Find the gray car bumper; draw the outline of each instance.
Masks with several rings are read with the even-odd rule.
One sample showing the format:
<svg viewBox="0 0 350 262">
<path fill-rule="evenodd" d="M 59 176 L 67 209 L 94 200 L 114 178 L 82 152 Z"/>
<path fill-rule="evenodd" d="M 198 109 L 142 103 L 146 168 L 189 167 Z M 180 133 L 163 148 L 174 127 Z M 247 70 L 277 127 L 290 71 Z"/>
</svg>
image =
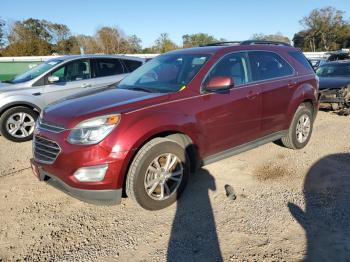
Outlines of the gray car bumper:
<svg viewBox="0 0 350 262">
<path fill-rule="evenodd" d="M 122 196 L 122 189 L 108 190 L 92 190 L 80 189 L 72 187 L 68 185 L 58 178 L 53 175 L 46 172 L 42 170 L 38 170 L 39 174 L 39 180 L 47 182 L 50 185 L 61 191 L 74 197 L 82 201 L 93 204 L 98 205 L 115 205 L 120 204 Z"/>
</svg>

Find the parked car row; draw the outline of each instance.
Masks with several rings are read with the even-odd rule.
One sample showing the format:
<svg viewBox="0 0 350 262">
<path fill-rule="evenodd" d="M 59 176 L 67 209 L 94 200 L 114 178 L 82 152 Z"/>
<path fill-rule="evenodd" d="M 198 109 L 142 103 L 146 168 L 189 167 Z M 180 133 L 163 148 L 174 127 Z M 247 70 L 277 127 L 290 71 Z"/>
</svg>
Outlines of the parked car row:
<svg viewBox="0 0 350 262">
<path fill-rule="evenodd" d="M 63 191 L 87 202 L 109 204 L 120 203 L 123 192 L 146 210 L 155 210 L 167 207 L 177 200 L 185 188 L 191 173 L 199 167 L 279 139 L 287 148 L 300 149 L 306 146 L 311 136 L 314 121 L 319 107 L 318 88 L 318 79 L 309 63 L 300 50 L 282 42 L 254 41 L 223 42 L 201 47 L 177 50 L 159 56 L 139 67 L 114 86 L 105 83 L 103 90 L 90 90 L 51 104 L 42 109 L 43 104 L 36 109 L 41 113 L 34 130 L 32 169 L 38 178 Z M 44 73 L 32 81 L 45 87 L 55 86 L 61 81 L 80 81 L 80 85 L 105 69 L 95 58 L 77 65 L 77 75 L 67 73 L 69 68 L 60 70 L 55 63 L 49 73 Z M 15 111 L 2 121 L 10 134 L 23 127 L 22 116 L 14 117 Z M 43 94 L 44 89 L 28 92 L 33 95 L 37 93 Z"/>
<path fill-rule="evenodd" d="M 145 59 L 133 57 L 109 55 L 81 55 L 77 56 L 67 56 L 55 58 L 43 63 L 32 69 L 16 77 L 12 80 L 4 82 L 0 84 L 0 131 L 3 136 L 10 140 L 17 142 L 27 141 L 32 139 L 35 122 L 40 112 L 45 106 L 68 96 L 89 90 L 89 91 L 99 89 L 109 85 L 115 84 L 144 63 Z"/>
</svg>

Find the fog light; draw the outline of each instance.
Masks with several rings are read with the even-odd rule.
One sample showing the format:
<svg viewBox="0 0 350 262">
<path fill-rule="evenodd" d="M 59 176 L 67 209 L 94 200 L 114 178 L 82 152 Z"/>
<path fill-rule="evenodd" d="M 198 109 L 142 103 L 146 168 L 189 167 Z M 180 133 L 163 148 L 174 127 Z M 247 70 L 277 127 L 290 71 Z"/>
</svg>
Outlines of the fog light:
<svg viewBox="0 0 350 262">
<path fill-rule="evenodd" d="M 83 182 L 98 182 L 103 180 L 105 176 L 105 174 L 108 168 L 108 165 L 98 165 L 100 166 L 95 166 L 79 168 L 74 174 L 74 176 L 78 181 Z"/>
</svg>

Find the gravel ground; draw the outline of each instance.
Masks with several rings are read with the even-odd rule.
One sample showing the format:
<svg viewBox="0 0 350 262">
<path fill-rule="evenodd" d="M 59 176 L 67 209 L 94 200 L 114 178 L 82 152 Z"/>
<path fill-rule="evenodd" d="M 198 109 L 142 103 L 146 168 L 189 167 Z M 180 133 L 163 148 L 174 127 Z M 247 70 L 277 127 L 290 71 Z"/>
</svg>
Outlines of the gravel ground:
<svg viewBox="0 0 350 262">
<path fill-rule="evenodd" d="M 177 204 L 160 211 L 152 212 L 143 210 L 128 199 L 124 199 L 121 205 L 109 207 L 93 206 L 74 199 L 36 179 L 29 168 L 31 143 L 15 144 L 0 138 L 0 261 L 185 261 L 296 261 L 305 259 L 317 261 L 349 261 L 350 253 L 350 179 L 350 118 L 320 111 L 311 141 L 305 149 L 293 151 L 272 143 L 207 166 L 194 174 L 183 196 Z M 227 198 L 224 187 L 231 184 L 237 197 L 235 201 Z"/>
</svg>

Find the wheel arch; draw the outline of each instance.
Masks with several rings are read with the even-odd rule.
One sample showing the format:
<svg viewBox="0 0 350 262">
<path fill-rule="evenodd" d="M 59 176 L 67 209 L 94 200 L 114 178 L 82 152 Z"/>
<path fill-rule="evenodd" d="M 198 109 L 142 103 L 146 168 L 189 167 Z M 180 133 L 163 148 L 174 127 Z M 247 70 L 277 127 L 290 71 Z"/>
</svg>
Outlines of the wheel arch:
<svg viewBox="0 0 350 262">
<path fill-rule="evenodd" d="M 0 115 L 1 115 L 6 111 L 12 108 L 16 107 L 20 107 L 20 106 L 28 108 L 34 110 L 32 111 L 37 111 L 39 113 L 41 112 L 41 108 L 36 105 L 26 101 L 17 101 L 4 105 L 0 110 Z"/>
<path fill-rule="evenodd" d="M 291 99 L 292 102 L 289 104 L 287 116 L 288 116 L 288 128 L 293 118 L 296 111 L 301 104 L 306 104 L 310 105 L 310 109 L 312 110 L 314 118 L 315 118 L 317 114 L 318 104 L 317 95 L 315 92 L 315 90 L 312 85 L 308 83 L 304 83 L 296 90 L 292 98 Z"/>
<path fill-rule="evenodd" d="M 123 170 L 122 174 L 123 184 L 123 196 L 127 196 L 125 190 L 126 182 L 128 174 L 129 169 L 132 162 L 136 155 L 143 146 L 147 143 L 153 139 L 158 138 L 168 138 L 185 147 L 186 152 L 188 155 L 190 162 L 190 168 L 191 172 L 195 172 L 199 165 L 197 148 L 193 141 L 191 137 L 182 131 L 175 129 L 163 130 L 165 131 L 156 132 L 148 136 L 137 143 L 138 146 L 136 150 L 132 150 L 128 158 L 127 164 Z"/>
</svg>

